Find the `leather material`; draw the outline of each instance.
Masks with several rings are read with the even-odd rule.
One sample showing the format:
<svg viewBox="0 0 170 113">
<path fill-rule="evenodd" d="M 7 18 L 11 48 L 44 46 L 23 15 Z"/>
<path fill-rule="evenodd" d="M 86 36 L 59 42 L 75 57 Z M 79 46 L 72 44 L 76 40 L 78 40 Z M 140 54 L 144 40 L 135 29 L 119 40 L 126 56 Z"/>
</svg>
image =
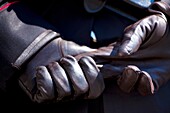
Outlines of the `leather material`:
<svg viewBox="0 0 170 113">
<path fill-rule="evenodd" d="M 60 63 L 50 63 L 59 61 L 62 57 L 64 57 L 68 55 L 72 55 L 73 56 L 86 52 L 94 51 L 96 49 L 92 49 L 86 46 L 81 46 L 71 41 L 67 41 L 62 39 L 63 38 L 57 38 L 52 41 L 48 44 L 35 55 L 27 65 L 26 68 L 22 71 L 24 72 L 19 78 L 19 82 L 21 86 L 28 95 L 32 100 L 39 103 L 53 99 L 54 102 L 54 98 L 58 98 L 56 100 L 60 100 L 64 97 L 69 96 L 71 96 L 72 92 L 71 89 L 72 87 L 69 85 L 73 85 L 73 89 L 74 87 L 75 89 L 75 95 L 79 95 L 82 93 L 86 92 L 87 89 L 88 91 L 88 86 L 87 82 L 84 77 L 85 77 L 79 66 L 74 58 L 70 57 L 66 58 L 61 61 L 61 65 L 63 62 L 63 66 L 60 66 Z M 68 70 L 69 72 L 72 83 L 69 83 L 70 80 L 65 75 L 69 73 L 64 71 L 64 70 Z M 58 93 L 58 97 L 57 97 L 55 93 L 56 91 L 55 87 L 57 87 Z M 69 68 L 65 69 L 64 65 L 68 67 L 70 66 L 68 65 L 74 65 Z M 56 86 L 52 84 L 57 84 L 57 86 Z"/>
<path fill-rule="evenodd" d="M 69 112 L 76 113 L 89 113 L 89 108 L 90 107 L 93 112 L 90 112 L 91 113 L 99 113 L 99 109 L 101 110 L 103 106 L 104 106 L 105 107 L 103 112 L 106 113 L 110 113 L 114 111 L 116 113 L 120 113 L 124 112 L 129 113 L 135 113 L 139 112 L 146 113 L 169 113 L 169 107 L 170 99 L 168 98 L 170 85 L 169 83 L 163 87 L 154 95 L 150 96 L 142 97 L 135 93 L 127 94 L 122 93 L 114 82 L 113 80 L 109 79 L 110 81 L 107 85 L 104 94 L 104 98 L 97 99 L 89 101 L 91 102 L 89 105 L 89 102 L 82 100 L 84 101 L 72 101 L 67 103 L 51 104 L 40 105 L 40 104 L 36 105 L 31 103 L 32 104 L 28 106 L 35 109 L 27 109 L 28 105 L 26 104 L 25 107 L 27 110 L 31 112 L 35 112 L 35 111 L 44 113 L 48 112 L 52 112 L 71 113 Z M 118 17 L 119 21 L 120 21 L 124 24 L 117 22 L 114 18 L 110 19 L 110 16 L 114 17 L 115 16 L 116 17 L 115 13 L 111 13 L 111 15 L 107 15 L 105 16 L 100 14 L 96 16 L 101 16 L 99 17 L 95 17 L 95 21 L 96 27 L 96 33 L 98 32 L 97 36 L 101 37 L 101 41 L 103 37 L 103 41 L 104 40 L 108 37 L 113 36 L 113 34 L 116 34 L 122 30 L 118 30 L 118 27 L 123 26 L 127 26 L 126 20 L 122 21 L 122 17 Z M 18 92 L 22 92 L 18 87 L 18 91 L 15 87 L 13 88 L 14 94 L 11 91 L 6 97 L 4 102 L 9 103 L 11 103 L 11 106 L 19 102 L 19 106 L 24 106 L 23 103 L 28 103 L 28 99 L 25 95 L 21 93 L 21 94 Z M 84 31 L 87 31 L 86 26 L 83 25 L 91 24 L 82 21 L 83 27 L 79 24 L 76 19 L 70 19 L 70 22 L 74 22 L 72 24 L 74 27 L 77 23 L 80 28 L 83 32 L 84 34 L 79 33 L 77 36 L 82 38 L 82 40 L 78 39 L 80 38 L 75 38 L 76 41 L 76 39 L 81 43 L 83 43 L 84 39 L 87 40 L 91 37 L 86 37 L 89 35 L 83 35 L 90 32 L 90 30 L 87 32 Z M 76 35 L 72 36 L 73 31 L 77 31 L 70 28 L 70 32 L 68 32 L 69 30 L 68 26 L 67 26 L 61 30 L 68 34 L 67 37 L 73 36 L 70 38 L 76 37 L 74 36 Z M 21 111 L 20 108 L 15 108 L 17 109 L 12 109 L 15 111 Z M 96 23 L 96 20 L 101 20 L 100 22 Z M 111 29 L 104 29 L 101 27 L 108 28 L 108 27 Z M 101 24 L 105 25 L 109 25 L 107 26 L 101 26 Z M 72 12 L 71 14 L 69 13 L 71 15 L 76 14 Z M 41 7 L 37 7 L 38 11 Z M 58 12 L 60 12 L 61 11 L 59 7 Z M 102 13 L 104 13 L 104 14 L 108 13 L 107 11 Z M 107 32 L 102 32 L 102 30 L 106 31 Z M 66 9 L 68 8 L 64 6 L 64 8 Z M 80 14 L 84 15 L 84 12 Z M 54 18 L 54 19 L 56 23 L 56 18 Z M 68 109 L 62 109 L 64 108 L 62 107 L 66 108 Z M 72 1 L 72 3 L 76 3 L 74 2 Z M 63 25 L 61 24 L 61 26 L 65 26 Z M 112 26 L 111 28 L 108 26 Z M 104 101 L 104 105 L 103 104 L 103 100 Z M 67 15 L 66 13 L 63 14 Z M 63 18 L 62 16 L 61 21 Z M 114 20 L 114 23 L 110 23 L 113 22 Z M 3 67 L 2 63 L 1 66 Z M 60 23 L 60 21 L 57 22 Z M 79 28 L 78 31 L 80 31 Z M 35 2 L 37 1 L 32 1 Z M 121 108 L 123 107 L 124 109 Z"/>
<path fill-rule="evenodd" d="M 117 80 L 118 85 L 122 91 L 130 93 L 133 90 L 138 90 L 138 92 L 142 95 L 154 94 L 163 85 L 170 79 L 169 73 L 169 69 L 167 66 L 169 63 L 169 52 L 168 48 L 169 44 L 169 25 L 165 16 L 162 12 L 159 12 L 159 14 L 152 15 L 140 20 L 137 22 L 127 27 L 125 30 L 124 36 L 122 42 L 117 44 L 118 47 L 114 46 L 116 47 L 112 50 L 115 54 L 118 49 L 118 52 L 117 57 L 114 53 L 109 57 L 104 59 L 108 59 L 113 63 L 109 63 L 105 66 L 104 64 L 102 71 L 104 76 L 108 73 L 114 73 L 109 77 L 114 76 L 116 77 L 118 81 Z M 106 70 L 110 70 L 110 72 L 105 73 Z"/>
<path fill-rule="evenodd" d="M 94 58 L 97 64 L 104 64 L 102 68 L 101 67 L 101 72 L 104 78 L 113 78 L 117 79 L 117 83 L 121 90 L 128 93 L 132 91 L 133 90 L 138 90 L 138 92 L 142 95 L 148 95 L 153 94 L 158 91 L 159 88 L 167 82 L 170 78 L 169 74 L 168 76 L 169 71 L 168 67 L 164 66 L 164 64 L 168 64 L 169 62 L 168 42 L 169 26 L 168 21 L 166 17 L 163 12 L 164 11 L 160 12 L 159 10 L 151 9 L 150 7 L 149 11 L 151 11 L 151 15 L 144 18 L 129 26 L 125 28 L 124 35 L 121 41 L 116 43 L 117 44 L 113 44 L 113 48 L 112 52 L 107 52 L 111 54 L 110 55 L 110 56 L 102 54 L 102 53 L 104 53 L 97 50 L 100 54 L 96 52 L 94 52 L 88 55 L 95 56 L 94 57 Z M 156 4 L 159 5 L 159 9 L 162 9 L 160 8 L 160 4 Z M 89 53 L 85 53 L 87 56 L 88 54 Z M 113 63 L 108 63 L 110 61 Z M 162 5 L 166 5 L 168 4 L 164 4 Z M 108 47 L 105 48 L 109 49 Z M 169 11 L 169 9 L 166 10 Z M 152 13 L 155 12 L 155 14 Z M 165 60 L 162 59 L 167 59 Z"/>
<path fill-rule="evenodd" d="M 36 109 L 29 109 L 31 113 L 36 111 L 41 112 L 47 113 L 45 112 L 52 112 L 71 113 L 69 112 L 76 113 L 107 113 L 112 113 L 113 111 L 116 113 L 147 113 L 169 113 L 170 109 L 169 108 L 170 99 L 168 98 L 169 96 L 169 91 L 170 85 L 169 83 L 160 89 L 155 95 L 142 97 L 134 92 L 133 92 L 126 94 L 120 91 L 116 84 L 114 84 L 114 81 L 109 79 L 110 81 L 109 83 L 107 80 L 106 88 L 103 96 L 98 99 L 92 100 L 90 102 L 84 101 L 86 100 L 80 101 L 73 101 L 66 103 L 57 104 L 35 105 L 34 108 Z M 102 14 L 99 14 L 101 18 L 96 18 L 95 20 L 97 31 L 96 29 L 97 36 L 99 36 L 105 40 L 109 34 L 110 37 L 111 36 L 115 36 L 114 34 L 122 31 L 118 28 L 123 25 L 127 25 L 125 21 L 123 21 L 122 17 L 118 17 L 113 13 L 109 13 L 113 17 L 107 16 L 102 16 Z M 81 43 L 85 41 L 83 40 L 89 38 L 87 34 L 87 29 L 85 29 L 87 24 L 84 19 L 84 16 L 80 16 L 79 20 L 83 20 L 81 26 L 79 22 L 73 22 L 78 20 L 76 19 L 71 18 L 72 25 L 71 24 L 69 29 L 68 24 L 69 23 L 58 25 L 63 26 L 64 26 L 62 30 L 67 34 L 67 37 L 75 38 L 72 40 L 76 40 Z M 78 35 L 74 32 L 75 33 L 71 32 L 74 31 L 71 26 L 75 26 L 77 25 L 81 28 L 82 28 L 83 25 L 83 32 L 82 32 Z M 19 96 L 19 99 L 12 98 L 16 100 L 15 102 L 21 101 L 22 104 L 23 100 L 20 99 L 21 97 Z M 118 21 L 114 20 L 116 17 L 124 24 L 120 24 Z M 104 26 L 104 28 L 110 28 L 108 29 L 103 29 L 103 28 L 100 23 L 104 25 L 108 25 L 109 26 Z M 61 20 L 66 17 L 68 20 L 68 16 L 62 16 Z M 64 5 L 60 6 L 63 7 L 62 12 L 64 8 L 68 10 Z M 101 32 L 97 29 L 101 29 L 101 31 L 105 30 L 107 32 Z M 97 20 L 102 19 L 100 22 L 96 23 Z M 60 7 L 57 12 L 61 12 Z M 82 37 L 82 40 L 80 41 L 79 37 Z M 106 10 L 105 14 L 109 14 Z M 75 2 L 74 0 L 73 4 L 77 2 L 78 0 Z M 73 11 L 70 16 L 74 14 Z M 55 17 L 54 22 L 56 22 L 56 18 Z M 14 97 L 18 96 L 17 92 L 16 96 L 12 96 Z M 107 20 L 111 18 L 113 18 L 111 20 Z M 114 21 L 116 23 L 111 23 Z M 70 32 L 68 32 L 69 30 L 71 28 Z M 81 29 L 76 29 L 79 31 Z M 64 108 L 62 107 L 66 108 L 68 109 L 62 109 Z M 137 11 L 138 15 L 140 14 Z M 77 7 L 75 6 L 73 5 L 73 7 Z M 67 13 L 63 14 L 67 15 Z M 116 32 L 112 32 L 112 30 L 114 31 Z M 75 14 L 74 16 L 71 17 L 75 17 Z M 60 22 L 57 21 L 59 24 Z M 85 13 L 80 13 L 83 14 Z"/>
<path fill-rule="evenodd" d="M 161 1 L 154 2 L 150 5 L 148 9 L 150 13 L 151 12 L 155 12 L 160 13 L 161 12 L 165 14 L 166 16 L 170 16 L 170 8 L 168 2 L 166 1 L 161 0 Z"/>
<path fill-rule="evenodd" d="M 49 100 L 54 100 L 54 98 L 58 98 L 55 100 L 60 100 L 68 96 L 72 96 L 71 86 L 70 86 L 68 78 L 70 79 L 76 97 L 81 95 L 87 92 L 89 87 L 87 82 L 85 78 L 86 74 L 84 75 L 76 60 L 72 57 L 67 57 L 62 59 L 60 63 L 55 63 L 51 64 L 49 63 L 52 61 L 57 61 L 66 55 L 73 55 L 78 61 L 82 59 L 83 56 L 89 56 L 95 59 L 96 63 L 101 64 L 106 63 L 108 59 L 112 62 L 103 66 L 101 69 L 101 73 L 104 78 L 112 78 L 114 77 L 118 79 L 118 84 L 121 89 L 125 92 L 129 92 L 135 88 L 137 83 L 138 84 L 137 88 L 140 94 L 144 95 L 148 94 L 152 94 L 159 89 L 159 87 L 163 85 L 168 79 L 168 77 L 163 81 L 159 83 L 152 77 L 152 73 L 146 71 L 146 69 L 150 71 L 147 65 L 140 62 L 148 58 L 153 58 L 153 55 L 158 55 L 157 52 L 152 50 L 152 54 L 147 52 L 150 48 L 151 44 L 153 46 L 157 44 L 162 38 L 164 36 L 167 29 L 167 22 L 166 18 L 164 14 L 160 12 L 160 13 L 155 14 L 142 19 L 126 28 L 123 39 L 120 43 L 115 43 L 111 44 L 107 47 L 102 47 L 96 50 L 92 50 L 91 52 L 85 51 L 83 54 L 78 49 L 74 44 L 66 44 L 68 43 L 59 39 L 54 40 L 53 44 L 48 45 L 41 51 L 34 58 L 28 65 L 28 68 L 25 73 L 21 76 L 20 81 L 21 86 L 26 86 L 28 90 L 28 94 L 32 100 L 40 103 Z M 56 89 L 58 92 L 58 97 L 56 97 L 55 90 L 53 84 L 53 78 L 55 78 L 55 87 L 59 87 Z M 50 64 L 50 70 L 54 70 L 48 72 L 48 68 L 47 70 L 46 67 L 41 67 L 36 70 L 36 67 L 41 66 L 46 66 Z M 97 95 L 102 93 L 103 88 L 96 93 Z M 74 55 L 75 50 L 74 48 L 72 52 L 72 46 L 78 50 Z M 51 58 L 47 59 L 47 56 L 43 56 L 51 54 Z M 108 71 L 106 71 L 110 69 L 112 74 L 108 75 Z M 62 50 L 63 47 L 57 45 L 66 46 L 66 49 Z M 57 50 L 49 49 L 52 48 L 56 48 L 52 46 L 56 46 Z M 62 82 L 61 83 L 59 77 L 63 77 Z M 67 61 L 67 68 L 64 66 Z M 63 86 L 61 84 L 63 83 L 68 83 Z M 57 68 L 61 72 L 56 72 Z M 164 77 L 164 76 L 155 75 L 155 76 Z M 56 73 L 60 73 L 58 77 Z M 77 75 L 81 76 L 81 80 Z M 67 74 L 70 75 L 67 79 Z M 81 87 L 80 83 L 84 84 Z M 64 53 L 70 51 L 70 53 Z M 73 72 L 76 75 L 72 75 Z M 128 66 L 131 64 L 133 66 Z M 48 50 L 52 50 L 51 52 Z M 61 62 L 65 62 L 64 64 Z M 92 67 L 97 65 L 93 65 Z M 59 53 L 56 55 L 54 54 Z"/>
<path fill-rule="evenodd" d="M 119 48 L 118 53 L 119 56 L 129 55 L 135 52 L 140 48 L 144 48 L 141 46 L 146 46 L 146 47 L 151 45 L 155 43 L 160 40 L 160 37 L 164 36 L 165 33 L 167 28 L 167 20 L 164 14 L 160 12 L 158 13 L 156 12 L 157 14 L 152 15 L 142 19 L 137 22 L 136 23 L 129 26 L 125 28 L 122 42 L 120 43 L 122 43 Z M 150 39 L 151 39 L 154 38 L 154 39 L 151 43 Z"/>
</svg>

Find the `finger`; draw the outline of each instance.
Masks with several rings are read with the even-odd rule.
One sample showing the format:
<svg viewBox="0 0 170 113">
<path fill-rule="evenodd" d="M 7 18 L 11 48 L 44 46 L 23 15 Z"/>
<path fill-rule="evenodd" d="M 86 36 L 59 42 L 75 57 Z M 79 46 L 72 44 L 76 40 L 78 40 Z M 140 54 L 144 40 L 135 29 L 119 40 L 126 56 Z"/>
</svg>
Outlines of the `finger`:
<svg viewBox="0 0 170 113">
<path fill-rule="evenodd" d="M 118 80 L 117 82 L 119 87 L 120 87 L 121 90 L 127 93 L 131 92 L 134 88 L 137 81 L 139 77 L 139 75 L 140 69 L 135 66 L 130 65 L 126 67 L 125 68 L 121 76 Z"/>
<path fill-rule="evenodd" d="M 152 15 L 140 20 L 134 24 L 131 25 L 125 29 L 123 40 L 118 51 L 118 55 L 120 56 L 129 55 L 137 51 L 141 46 L 146 48 L 146 47 L 150 46 L 155 43 L 159 41 L 165 34 L 167 27 L 167 21 L 164 15 Z M 144 42 L 146 43 L 143 43 Z"/>
<path fill-rule="evenodd" d="M 41 102 L 48 100 L 54 99 L 55 95 L 54 94 L 54 89 L 52 79 L 46 67 L 44 66 L 39 66 L 38 68 L 37 66 L 36 73 L 37 89 L 36 93 L 33 98 L 34 98 L 34 100 L 40 103 Z"/>
<path fill-rule="evenodd" d="M 135 23 L 134 25 L 132 25 L 125 29 L 125 33 L 124 34 L 122 43 L 119 48 L 118 51 L 118 55 L 121 56 L 129 55 L 137 51 L 140 46 L 142 42 L 144 37 L 145 37 L 146 33 L 145 35 L 144 32 L 143 32 L 141 27 L 138 25 L 138 27 Z"/>
<path fill-rule="evenodd" d="M 57 100 L 62 100 L 63 98 L 71 95 L 71 88 L 69 82 L 69 81 L 66 74 L 64 70 L 58 63 L 59 62 L 51 62 L 48 66 L 49 71 L 53 80 L 55 84 L 55 86 L 57 93 Z"/>
<path fill-rule="evenodd" d="M 68 55 L 64 57 L 60 60 L 60 61 L 64 69 L 67 74 L 67 75 L 71 81 L 72 87 L 73 85 L 74 92 L 74 96 L 77 97 L 83 94 L 87 93 L 87 92 L 89 88 L 89 87 L 84 74 L 76 59 L 72 56 Z"/>
<path fill-rule="evenodd" d="M 154 84 L 153 84 L 151 76 L 146 72 L 144 71 L 143 70 L 140 74 L 140 80 L 139 78 L 138 88 L 137 88 L 139 93 L 144 96 L 147 95 L 153 94 L 154 92 Z"/>
<path fill-rule="evenodd" d="M 82 57 L 79 62 L 84 73 L 88 82 L 89 86 L 89 92 L 87 98 L 90 99 L 96 98 L 101 95 L 101 94 L 103 91 L 105 87 L 103 76 L 99 73 L 99 69 L 98 69 L 96 64 L 92 58 L 87 56 L 86 57 Z"/>
</svg>

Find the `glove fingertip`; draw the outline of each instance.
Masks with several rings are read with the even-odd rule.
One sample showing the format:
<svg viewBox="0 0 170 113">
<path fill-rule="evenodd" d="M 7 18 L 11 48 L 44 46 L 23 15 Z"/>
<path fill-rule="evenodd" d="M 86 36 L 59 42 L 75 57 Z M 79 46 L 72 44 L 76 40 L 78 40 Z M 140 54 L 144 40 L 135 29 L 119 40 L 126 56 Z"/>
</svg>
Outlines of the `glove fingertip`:
<svg viewBox="0 0 170 113">
<path fill-rule="evenodd" d="M 144 96 L 152 94 L 154 94 L 154 88 L 155 90 L 154 85 L 155 84 L 153 84 L 151 76 L 146 72 L 144 71 L 142 71 L 140 75 L 141 76 L 140 79 L 139 83 L 138 88 L 139 93 Z"/>
<path fill-rule="evenodd" d="M 99 72 L 99 70 L 94 60 L 92 60 L 94 59 L 88 56 L 85 56 L 81 58 L 79 62 L 80 62 L 82 69 L 85 75 L 89 85 L 89 91 L 86 98 L 89 99 L 94 99 L 100 96 L 104 90 L 105 88 L 104 80 L 102 75 Z"/>
</svg>

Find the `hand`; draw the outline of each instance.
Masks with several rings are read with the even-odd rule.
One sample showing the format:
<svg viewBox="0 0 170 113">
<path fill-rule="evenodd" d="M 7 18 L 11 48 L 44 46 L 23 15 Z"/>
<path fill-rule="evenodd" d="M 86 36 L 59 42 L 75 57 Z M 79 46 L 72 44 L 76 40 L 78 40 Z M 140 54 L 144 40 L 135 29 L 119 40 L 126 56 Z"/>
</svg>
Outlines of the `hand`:
<svg viewBox="0 0 170 113">
<path fill-rule="evenodd" d="M 52 92 L 53 88 L 51 85 L 53 86 L 53 84 L 49 77 L 50 77 L 49 74 L 46 74 L 45 78 L 42 79 L 41 72 L 46 73 L 48 72 L 45 72 L 45 68 L 40 68 L 39 66 L 46 66 L 50 64 L 51 62 L 55 62 L 59 61 L 62 57 L 64 57 L 68 55 L 73 55 L 73 56 L 84 53 L 85 52 L 90 52 L 95 50 L 96 49 L 92 49 L 85 46 L 81 46 L 71 41 L 67 41 L 62 39 L 63 38 L 57 38 L 55 39 L 49 43 L 36 54 L 35 55 L 27 64 L 24 70 L 23 69 L 23 74 L 19 77 L 19 81 L 20 85 L 24 90 L 25 91 L 30 93 L 28 93 L 32 100 L 40 102 L 44 100 L 49 100 L 54 97 L 54 92 Z M 88 85 L 87 84 L 87 81 L 84 80 L 84 84 Z M 43 83 L 44 85 L 45 83 L 44 87 L 41 87 Z M 39 67 L 38 70 L 39 70 L 37 73 L 37 67 Z M 42 82 L 40 81 L 44 81 Z"/>
<path fill-rule="evenodd" d="M 130 55 L 136 52 L 139 48 L 142 49 L 152 45 L 160 40 L 164 35 L 166 31 L 167 27 L 167 20 L 165 16 L 164 15 L 156 14 L 144 18 L 131 25 L 126 28 L 125 29 L 123 39 L 119 47 L 118 54 L 120 56 Z"/>
<path fill-rule="evenodd" d="M 166 18 L 164 14 L 160 13 L 161 14 L 155 14 L 142 19 L 126 28 L 122 42 L 119 46 L 118 44 L 118 49 L 117 56 L 109 56 L 111 57 L 107 59 L 111 61 L 111 62 L 107 64 L 102 67 L 101 72 L 103 75 L 107 75 L 106 77 L 116 76 L 118 85 L 122 91 L 129 93 L 133 90 L 138 90 L 138 92 L 142 95 L 154 94 L 158 89 L 170 79 L 169 72 L 170 74 L 170 69 L 168 66 L 170 63 L 170 56 L 169 49 L 168 51 L 170 41 L 169 36 L 169 26 Z M 113 73 L 111 74 L 109 76 L 109 73 Z"/>
<path fill-rule="evenodd" d="M 66 56 L 61 58 L 60 61 L 56 62 L 52 62 L 50 63 L 46 66 L 38 66 L 36 72 L 36 80 L 37 84 L 36 85 L 37 89 L 33 96 L 33 100 L 39 102 L 50 101 L 48 100 L 56 101 L 71 100 L 79 98 L 90 99 L 96 98 L 103 92 L 104 88 L 104 81 L 102 76 L 100 75 L 99 70 L 96 65 L 94 61 L 91 57 L 86 56 L 81 58 L 78 62 L 73 56 L 68 55 Z"/>
<path fill-rule="evenodd" d="M 4 75 L 2 80 L 6 86 L 6 81 L 8 81 L 9 85 L 13 85 L 12 84 L 9 79 L 14 79 L 19 77 L 19 81 L 20 85 L 23 89 L 30 97 L 32 99 L 36 101 L 40 101 L 47 98 L 49 99 L 52 98 L 47 96 L 51 94 L 43 95 L 39 100 L 34 99 L 34 93 L 39 94 L 36 85 L 37 85 L 36 78 L 37 80 L 36 73 L 36 68 L 40 66 L 46 66 L 52 62 L 57 62 L 61 57 L 65 57 L 65 55 L 72 55 L 74 56 L 86 52 L 90 52 L 96 50 L 91 48 L 84 46 L 77 45 L 76 43 L 69 41 L 63 40 L 59 33 L 52 31 L 56 29 L 54 27 L 42 18 L 31 11 L 25 5 L 20 2 L 11 3 L 5 2 L 4 6 L 6 6 L 1 9 L 4 10 L 0 12 L 0 16 L 4 18 L 0 18 L 0 25 L 3 27 L 0 30 L 1 38 L 0 45 L 1 47 L 0 52 L 2 56 L 5 60 L 5 64 L 0 71 L 7 69 L 11 71 L 6 71 L 1 75 Z M 16 72 L 22 73 L 21 76 L 15 76 Z M 50 81 L 46 83 L 46 87 L 50 86 Z M 10 7 L 10 11 L 9 12 L 8 7 Z M 12 27 L 16 25 L 18 27 Z M 49 76 L 44 76 L 47 77 Z"/>
</svg>

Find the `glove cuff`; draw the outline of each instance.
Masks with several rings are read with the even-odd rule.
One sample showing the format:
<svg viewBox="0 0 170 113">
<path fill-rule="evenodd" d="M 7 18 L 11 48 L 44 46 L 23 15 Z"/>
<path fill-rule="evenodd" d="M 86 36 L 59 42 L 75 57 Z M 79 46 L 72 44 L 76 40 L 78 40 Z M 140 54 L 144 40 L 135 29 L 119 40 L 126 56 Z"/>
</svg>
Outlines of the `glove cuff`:
<svg viewBox="0 0 170 113">
<path fill-rule="evenodd" d="M 13 2 L 9 3 L 7 2 L 0 6 L 0 27 L 1 25 L 0 34 L 0 52 L 5 59 L 10 64 L 14 67 L 20 68 L 22 64 L 23 64 L 34 54 L 44 45 L 51 40 L 59 36 L 59 34 L 50 30 L 46 30 L 49 29 L 54 29 L 54 28 L 40 17 L 31 12 L 31 10 L 26 8 L 26 6 L 20 2 Z"/>
<path fill-rule="evenodd" d="M 9 80 L 15 76 L 19 75 L 15 73 L 19 71 L 17 69 L 21 68 L 28 60 L 29 59 L 48 43 L 59 36 L 59 34 L 53 31 L 55 28 L 41 17 L 35 14 L 30 10 L 32 9 L 28 9 L 27 6 L 20 2 L 16 2 L 12 3 L 4 2 L 5 3 L 0 3 L 0 9 L 1 7 L 0 14 L 0 27 L 1 25 L 0 34 L 0 56 L 1 60 L 0 69 L 0 80 L 0 88 L 4 90 L 6 90 L 7 84 L 10 84 Z M 52 30 L 47 30 L 50 29 Z"/>
<path fill-rule="evenodd" d="M 46 30 L 37 37 L 35 39 L 20 55 L 14 63 L 12 63 L 12 66 L 18 69 L 23 65 L 21 64 L 23 64 L 33 55 L 45 45 L 52 40 L 59 36 L 59 34 L 51 30 Z"/>
</svg>

